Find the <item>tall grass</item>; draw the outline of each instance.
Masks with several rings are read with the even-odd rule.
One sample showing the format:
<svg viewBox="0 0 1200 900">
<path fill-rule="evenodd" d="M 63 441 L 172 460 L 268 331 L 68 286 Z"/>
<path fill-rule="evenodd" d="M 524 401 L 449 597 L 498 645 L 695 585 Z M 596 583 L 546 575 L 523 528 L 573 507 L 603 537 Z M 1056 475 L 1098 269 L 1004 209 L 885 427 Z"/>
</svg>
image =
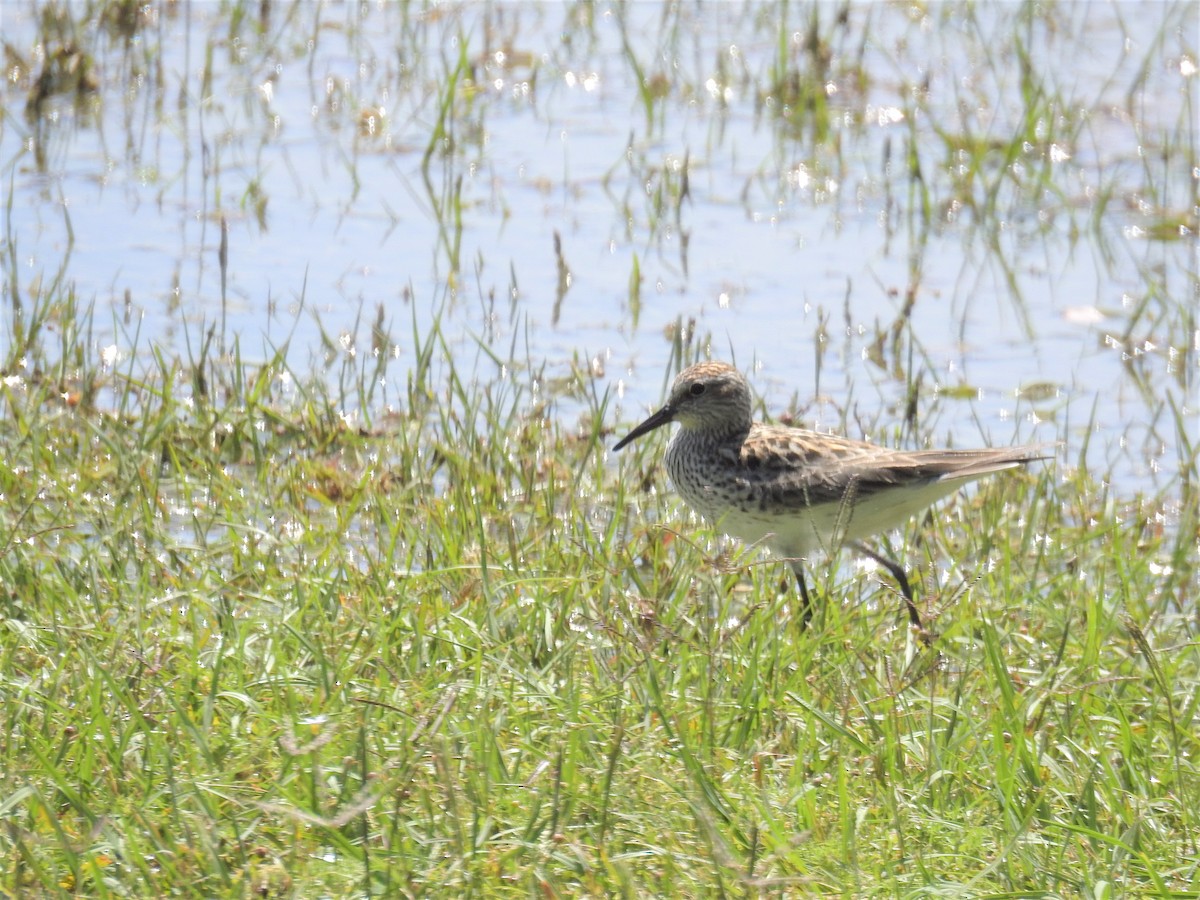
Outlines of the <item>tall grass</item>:
<svg viewBox="0 0 1200 900">
<path fill-rule="evenodd" d="M 83 360 L 77 377 L 101 386 L 88 404 L 25 378 L 5 387 L 3 597 L 5 889 L 11 894 L 628 893 L 960 892 L 1184 895 L 1195 886 L 1197 781 L 1193 763 L 1197 658 L 1191 636 L 1197 575 L 1188 531 L 1156 529 L 1080 473 L 1045 470 L 999 481 L 921 521 L 909 544 L 924 611 L 942 637 L 928 652 L 904 628 L 897 597 L 875 575 L 834 567 L 818 578 L 824 604 L 811 631 L 798 631 L 779 569 L 691 524 L 667 492 L 650 441 L 613 467 L 604 460 L 611 398 L 586 367 L 552 391 L 528 361 L 481 354 L 478 372 L 459 370 L 436 333 L 421 342 L 404 401 L 368 428 L 348 425 L 327 379 L 291 372 L 277 355 L 260 366 L 213 357 L 212 341 L 189 363 Z M 573 393 L 589 412 L 577 426 L 558 420 L 555 404 Z M 358 368 L 363 397 L 378 373 Z"/>
</svg>

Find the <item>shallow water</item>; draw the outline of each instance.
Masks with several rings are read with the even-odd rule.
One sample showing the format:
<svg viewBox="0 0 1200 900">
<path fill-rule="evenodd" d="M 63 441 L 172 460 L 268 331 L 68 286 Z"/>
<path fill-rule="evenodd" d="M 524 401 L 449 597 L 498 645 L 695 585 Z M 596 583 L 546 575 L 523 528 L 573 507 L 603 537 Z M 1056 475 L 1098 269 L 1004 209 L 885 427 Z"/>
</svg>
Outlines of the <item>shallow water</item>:
<svg viewBox="0 0 1200 900">
<path fill-rule="evenodd" d="M 598 390 L 614 389 L 608 421 L 630 423 L 662 398 L 680 323 L 695 323 L 687 353 L 737 359 L 774 415 L 792 407 L 803 423 L 895 440 L 979 445 L 1062 441 L 1064 464 L 1095 466 L 1135 490 L 1169 481 L 1200 436 L 1197 420 L 1197 101 L 1195 4 L 1064 4 L 1040 19 L 1018 5 L 821 5 L 784 12 L 774 5 L 657 6 L 312 4 L 270 5 L 266 21 L 235 21 L 216 3 L 152 6 L 134 29 L 78 22 L 45 42 L 29 5 L 0 7 L 9 54 L 0 134 L 5 290 L 27 304 L 59 277 L 94 314 L 94 347 L 119 359 L 157 344 L 186 356 L 210 326 L 250 359 L 286 344 L 293 367 L 324 367 L 346 352 L 370 353 L 370 326 L 381 309 L 390 336 L 388 381 L 403 386 L 415 330 L 426 335 L 439 322 L 458 365 L 485 380 L 503 376 L 479 343 L 518 363 L 502 377 L 592 372 Z M 96 90 L 48 95 L 36 116 L 21 111 L 63 33 L 91 60 Z M 894 431 L 912 381 L 920 385 L 918 436 Z M 218 259 L 223 219 L 229 228 L 225 302 Z M 558 413 L 570 421 L 579 411 L 564 400 Z"/>
</svg>

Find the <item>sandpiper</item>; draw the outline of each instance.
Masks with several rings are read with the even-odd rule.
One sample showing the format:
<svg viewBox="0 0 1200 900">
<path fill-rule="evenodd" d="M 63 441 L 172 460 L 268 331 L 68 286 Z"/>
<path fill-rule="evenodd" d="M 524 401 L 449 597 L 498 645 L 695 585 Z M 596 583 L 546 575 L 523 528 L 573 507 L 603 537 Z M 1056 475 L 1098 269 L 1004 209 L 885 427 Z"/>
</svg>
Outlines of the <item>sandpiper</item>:
<svg viewBox="0 0 1200 900">
<path fill-rule="evenodd" d="M 721 362 L 702 362 L 684 369 L 674 381 L 666 404 L 613 446 L 616 451 L 648 432 L 676 420 L 680 425 L 666 452 L 665 463 L 674 487 L 693 510 L 728 534 L 752 543 L 763 543 L 790 563 L 798 582 L 802 600 L 801 625 L 806 625 L 813 613 L 802 565 L 817 550 L 832 553 L 845 543 L 887 569 L 899 584 L 910 621 L 927 642 L 930 637 L 923 627 L 904 568 L 860 543 L 863 539 L 903 524 L 908 518 L 970 481 L 1043 458 L 1034 446 L 1002 449 L 903 451 L 809 430 L 753 422 L 750 385 L 736 368 Z"/>
</svg>

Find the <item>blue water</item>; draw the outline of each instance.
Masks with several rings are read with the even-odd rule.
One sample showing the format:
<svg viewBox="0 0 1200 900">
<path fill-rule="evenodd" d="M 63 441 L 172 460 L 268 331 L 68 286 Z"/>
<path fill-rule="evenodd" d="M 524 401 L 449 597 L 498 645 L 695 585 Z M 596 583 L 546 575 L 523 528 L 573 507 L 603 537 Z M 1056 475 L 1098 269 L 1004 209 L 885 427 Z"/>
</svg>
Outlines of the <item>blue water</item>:
<svg viewBox="0 0 1200 900">
<path fill-rule="evenodd" d="M 4 287 L 28 300 L 59 277 L 95 315 L 94 348 L 119 362 L 157 345 L 186 356 L 209 326 L 250 360 L 284 347 L 297 372 L 371 352 L 369 326 L 381 308 L 391 336 L 383 402 L 398 403 L 418 335 L 440 323 L 456 365 L 483 379 L 591 372 L 599 391 L 612 390 L 611 425 L 628 425 L 661 399 L 676 323 L 695 320 L 693 353 L 737 359 L 774 415 L 794 408 L 802 423 L 895 441 L 977 444 L 1061 442 L 1061 463 L 1111 469 L 1132 492 L 1175 476 L 1184 446 L 1197 444 L 1197 253 L 1193 234 L 1166 241 L 1154 230 L 1176 215 L 1197 222 L 1197 6 L 1184 4 L 1061 4 L 1044 20 L 1018 5 L 852 5 L 839 25 L 832 4 L 783 10 L 775 5 L 469 5 L 413 11 L 397 4 L 275 5 L 262 34 L 249 22 L 234 28 L 217 3 L 155 6 L 133 42 L 97 26 L 74 37 L 95 60 L 96 95 L 51 97 L 40 121 L 21 113 L 44 52 L 28 5 L 0 6 L 0 28 L 26 68 L 9 60 L 0 128 Z M 781 52 L 794 72 L 813 72 L 803 41 L 814 9 L 829 50 L 827 139 L 817 139 L 815 115 L 772 89 L 771 69 Z M 920 372 L 920 435 L 897 431 L 911 372 Z M 446 94 L 458 110 L 449 139 L 424 159 Z M 657 91 L 649 117 L 621 36 Z M 896 322 L 911 287 L 914 303 L 898 344 L 878 340 Z M 228 283 L 223 303 L 218 258 L 222 218 L 228 225 Z M 1042 91 L 1045 120 L 1022 122 L 1030 90 Z M 448 90 L 461 53 L 471 62 L 469 79 Z M 1014 159 L 1002 151 L 1016 132 L 1032 138 Z M 560 298 L 556 233 L 571 281 Z M 956 146 L 988 147 L 972 180 L 970 155 Z M 501 369 L 479 350 L 480 341 L 517 366 Z M 635 259 L 640 275 L 640 303 L 630 302 Z M 908 152 L 919 158 L 922 183 L 909 176 Z M 675 209 L 685 159 L 689 194 Z M 555 410 L 569 423 L 578 411 L 565 401 Z M 921 214 L 919 185 L 929 190 L 928 220 Z M 6 312 L 0 341 L 13 339 Z"/>
</svg>

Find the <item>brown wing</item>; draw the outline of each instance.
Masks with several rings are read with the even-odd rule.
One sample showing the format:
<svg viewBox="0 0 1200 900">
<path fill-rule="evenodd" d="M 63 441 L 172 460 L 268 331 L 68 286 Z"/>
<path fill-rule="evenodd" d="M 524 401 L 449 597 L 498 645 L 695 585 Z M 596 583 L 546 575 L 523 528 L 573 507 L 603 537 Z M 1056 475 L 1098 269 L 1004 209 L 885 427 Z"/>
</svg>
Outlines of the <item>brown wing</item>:
<svg viewBox="0 0 1200 900">
<path fill-rule="evenodd" d="M 736 459 L 740 479 L 767 505 L 803 503 L 811 506 L 826 503 L 840 503 L 850 492 L 860 498 L 890 487 L 926 483 L 945 479 L 966 480 L 1043 458 L 1035 455 L 1036 448 L 1025 447 L 996 449 L 900 451 L 842 437 L 777 426 L 756 426 L 742 445 Z"/>
</svg>

